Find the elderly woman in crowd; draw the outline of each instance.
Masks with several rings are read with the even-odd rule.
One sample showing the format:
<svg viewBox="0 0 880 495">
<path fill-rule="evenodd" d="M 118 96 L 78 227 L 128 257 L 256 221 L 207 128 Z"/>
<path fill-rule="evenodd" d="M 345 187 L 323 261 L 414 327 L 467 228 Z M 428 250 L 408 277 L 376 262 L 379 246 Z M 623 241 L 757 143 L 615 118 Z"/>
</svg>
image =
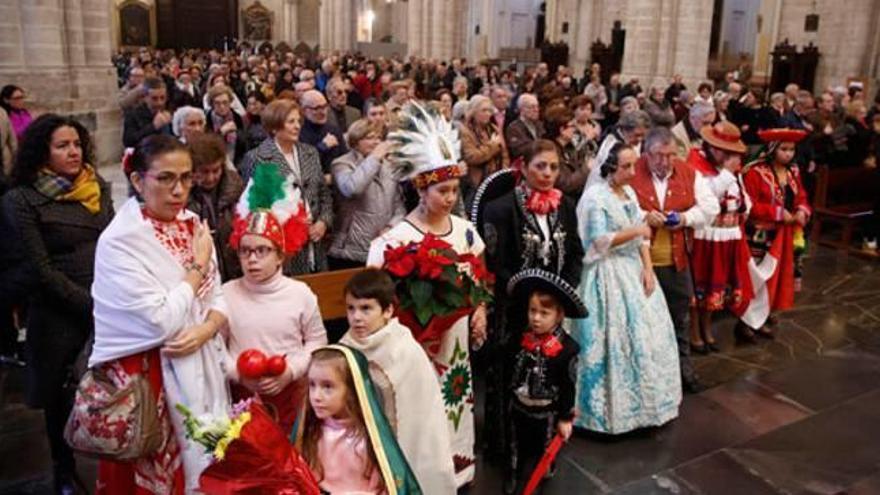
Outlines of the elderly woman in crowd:
<svg viewBox="0 0 880 495">
<path fill-rule="evenodd" d="M 503 132 L 497 128 L 493 120 L 495 109 L 490 98 L 480 95 L 475 95 L 468 103 L 464 124 L 459 128 L 461 143 L 461 149 L 462 157 L 468 167 L 468 174 L 462 181 L 462 194 L 466 205 L 470 205 L 477 188 L 486 176 L 507 167 L 509 163 Z"/>
<path fill-rule="evenodd" d="M 75 120 L 48 113 L 35 120 L 25 131 L 12 173 L 14 187 L 5 195 L 3 208 L 12 232 L 16 234 L 35 279 L 29 297 L 27 352 L 28 356 L 27 399 L 31 406 L 43 409 L 53 464 L 54 483 L 57 494 L 66 489 L 72 493 L 75 465 L 73 453 L 63 438 L 63 430 L 72 406 L 77 377 L 74 371 L 74 364 L 93 332 L 92 299 L 90 288 L 92 284 L 96 241 L 113 217 L 114 210 L 109 186 L 88 162 L 92 159 L 91 141 L 86 129 Z"/>
<path fill-rule="evenodd" d="M 184 106 L 177 109 L 174 113 L 172 119 L 172 130 L 175 136 L 177 136 L 182 143 L 187 143 L 196 135 L 205 132 L 206 120 L 204 112 L 199 108 L 188 106 Z"/>
<path fill-rule="evenodd" d="M 202 107 L 206 112 L 211 109 L 211 105 L 208 92 L 215 86 L 229 86 L 226 76 L 219 72 L 215 72 L 209 76 L 208 81 L 202 101 Z M 230 91 L 232 96 L 231 109 L 237 114 L 241 116 L 245 115 L 246 111 L 244 106 L 235 94 Z"/>
<path fill-rule="evenodd" d="M 181 415 L 173 406 L 181 403 L 197 415 L 226 413 L 230 406 L 226 373 L 233 373 L 219 329 L 226 323 L 226 312 L 209 226 L 185 208 L 193 181 L 192 162 L 185 146 L 172 137 L 159 135 L 145 138 L 125 163 L 126 172 L 137 196 L 128 199 L 98 242 L 95 260 L 94 300 L 95 340 L 89 363 L 90 368 L 101 367 L 110 376 L 115 376 L 123 383 L 135 375 L 142 375 L 149 381 L 152 399 L 156 401 L 162 443 L 157 451 L 132 461 L 100 460 L 98 470 L 98 493 L 188 493 L 197 488 L 200 473 L 210 462 L 203 447 L 186 439 Z"/>
<path fill-rule="evenodd" d="M 333 161 L 331 169 L 337 194 L 335 233 L 329 249 L 328 264 L 331 270 L 356 267 L 365 265 L 371 241 L 395 225 L 406 213 L 398 184 L 386 159 L 391 143 L 382 140 L 382 127 L 362 118 L 351 125 L 348 134 L 349 152 Z"/>
<path fill-rule="evenodd" d="M 263 125 L 270 136 L 257 147 L 246 154 L 239 169 L 243 178 L 247 180 L 252 176 L 255 166 L 260 163 L 274 163 L 280 167 L 285 176 L 290 178 L 301 191 L 306 204 L 310 222 L 309 231 L 310 242 L 295 256 L 285 262 L 284 271 L 285 275 L 294 275 L 327 271 L 327 260 L 323 240 L 333 223 L 333 206 L 331 189 L 325 182 L 317 149 L 307 144 L 299 142 L 302 116 L 298 105 L 294 100 L 278 99 L 267 105 L 261 116 Z"/>
<path fill-rule="evenodd" d="M 207 112 L 206 118 L 208 130 L 222 137 L 226 144 L 226 155 L 229 162 L 235 164 L 239 163 L 246 150 L 246 139 L 245 126 L 242 117 L 233 111 L 231 107 L 234 95 L 227 85 L 216 85 L 209 90 L 207 96 L 212 109 Z"/>
<path fill-rule="evenodd" d="M 615 143 L 622 142 L 633 148 L 637 153 L 641 153 L 641 144 L 648 130 L 651 126 L 651 120 L 648 114 L 641 110 L 623 111 L 624 102 L 622 105 L 621 116 L 615 127 L 613 127 L 602 142 L 596 156 L 596 163 L 601 165 L 607 158 L 608 152 Z"/>
<path fill-rule="evenodd" d="M 241 275 L 236 255 L 227 242 L 232 231 L 232 225 L 236 204 L 243 190 L 242 180 L 236 171 L 226 167 L 225 145 L 222 139 L 214 134 L 204 133 L 193 137 L 187 142 L 193 165 L 193 186 L 189 196 L 188 209 L 206 221 L 212 232 L 221 278 L 224 282 Z"/>
</svg>

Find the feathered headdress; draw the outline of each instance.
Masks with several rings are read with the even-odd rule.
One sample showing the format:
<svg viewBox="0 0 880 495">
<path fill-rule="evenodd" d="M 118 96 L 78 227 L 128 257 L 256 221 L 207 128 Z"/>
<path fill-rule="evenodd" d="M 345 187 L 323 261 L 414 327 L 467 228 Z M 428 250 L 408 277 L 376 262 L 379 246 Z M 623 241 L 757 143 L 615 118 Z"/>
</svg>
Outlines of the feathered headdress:
<svg viewBox="0 0 880 495">
<path fill-rule="evenodd" d="M 463 176 L 467 169 L 460 165 L 460 145 L 458 131 L 438 113 L 433 109 L 427 109 L 415 101 L 410 101 L 400 114 L 400 128 L 388 134 L 388 139 L 397 145 L 395 151 L 389 155 L 399 180 L 411 180 L 417 188 L 421 189 L 436 183 Z"/>
<path fill-rule="evenodd" d="M 301 249 L 308 240 L 308 218 L 305 204 L 301 197 L 300 190 L 294 186 L 292 178 L 285 178 L 277 166 L 270 163 L 261 163 L 256 165 L 254 172 L 237 204 L 233 221 L 233 230 L 228 243 L 237 250 L 242 236 L 248 234 L 260 235 L 272 241 L 287 256 L 293 255 Z"/>
</svg>

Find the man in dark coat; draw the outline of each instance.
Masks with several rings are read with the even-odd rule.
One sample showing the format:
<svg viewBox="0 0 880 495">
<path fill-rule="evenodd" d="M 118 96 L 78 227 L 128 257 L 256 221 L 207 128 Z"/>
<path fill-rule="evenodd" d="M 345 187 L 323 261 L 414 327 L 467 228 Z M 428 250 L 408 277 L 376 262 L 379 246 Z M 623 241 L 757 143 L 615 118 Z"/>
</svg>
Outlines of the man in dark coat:
<svg viewBox="0 0 880 495">
<path fill-rule="evenodd" d="M 543 137 L 545 133 L 543 125 L 540 119 L 540 108 L 538 100 L 533 94 L 522 94 L 517 101 L 517 105 L 519 113 L 519 117 L 508 125 L 505 134 L 507 146 L 511 161 L 524 155 L 531 143 Z"/>
<path fill-rule="evenodd" d="M 135 147 L 139 141 L 150 135 L 157 134 L 172 134 L 172 114 L 166 109 L 167 97 L 167 89 L 162 79 L 150 77 L 143 82 L 147 92 L 144 102 L 125 114 L 123 137 L 123 144 L 127 147 Z"/>
<path fill-rule="evenodd" d="M 300 134 L 300 142 L 314 146 L 318 151 L 323 174 L 330 174 L 330 166 L 336 158 L 348 152 L 342 130 L 328 123 L 328 104 L 323 94 L 316 90 L 309 90 L 301 96 L 300 104 L 304 118 Z"/>
</svg>

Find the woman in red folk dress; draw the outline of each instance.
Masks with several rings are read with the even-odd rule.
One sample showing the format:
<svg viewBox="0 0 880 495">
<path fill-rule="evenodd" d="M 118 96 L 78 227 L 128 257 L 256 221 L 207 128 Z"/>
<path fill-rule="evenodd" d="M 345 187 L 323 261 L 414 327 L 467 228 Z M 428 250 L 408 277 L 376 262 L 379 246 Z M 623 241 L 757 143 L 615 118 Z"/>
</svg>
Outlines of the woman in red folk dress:
<svg viewBox="0 0 880 495">
<path fill-rule="evenodd" d="M 757 161 L 748 166 L 743 178 L 746 191 L 753 203 L 746 229 L 754 261 L 751 272 L 755 296 L 738 325 L 738 330 L 747 335 L 753 333 L 772 338 L 772 331 L 764 325 L 772 326 L 774 322 L 769 313 L 792 307 L 800 276 L 800 254 L 803 249 L 803 229 L 811 214 L 806 192 L 803 187 L 798 166 L 793 162 L 796 144 L 806 136 L 806 131 L 790 129 L 771 129 L 758 132 L 760 137 L 766 144 L 766 150 Z"/>
<path fill-rule="evenodd" d="M 720 204 L 720 212 L 711 224 L 694 231 L 692 266 L 698 317 L 692 322 L 691 337 L 691 346 L 694 351 L 703 354 L 718 351 L 711 327 L 712 313 L 728 308 L 736 316 L 742 315 L 752 299 L 753 291 L 749 273 L 750 255 L 743 228 L 751 203 L 740 181 L 740 171 L 746 147 L 740 138 L 740 131 L 730 122 L 721 122 L 703 127 L 700 132 L 703 139 L 702 148 L 695 148 L 691 150 L 687 160 L 705 179 Z"/>
</svg>

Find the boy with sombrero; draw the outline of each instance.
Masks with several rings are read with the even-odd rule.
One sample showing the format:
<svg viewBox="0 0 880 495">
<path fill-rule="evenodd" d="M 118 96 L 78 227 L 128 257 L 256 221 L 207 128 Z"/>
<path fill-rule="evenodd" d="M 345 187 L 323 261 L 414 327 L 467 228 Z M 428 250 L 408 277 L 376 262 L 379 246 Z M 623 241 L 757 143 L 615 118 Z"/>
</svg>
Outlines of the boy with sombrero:
<svg viewBox="0 0 880 495">
<path fill-rule="evenodd" d="M 566 440 L 572 435 L 575 401 L 575 387 L 579 346 L 562 328 L 563 318 L 585 318 L 588 311 L 574 288 L 558 275 L 539 269 L 528 269 L 515 274 L 508 283 L 507 290 L 515 303 L 528 306 L 528 327 L 519 340 L 511 340 L 506 355 L 510 357 L 510 402 L 506 416 L 510 433 L 508 469 L 504 487 L 505 493 L 514 493 L 519 480 L 529 475 L 553 437 L 558 434 Z"/>
</svg>

